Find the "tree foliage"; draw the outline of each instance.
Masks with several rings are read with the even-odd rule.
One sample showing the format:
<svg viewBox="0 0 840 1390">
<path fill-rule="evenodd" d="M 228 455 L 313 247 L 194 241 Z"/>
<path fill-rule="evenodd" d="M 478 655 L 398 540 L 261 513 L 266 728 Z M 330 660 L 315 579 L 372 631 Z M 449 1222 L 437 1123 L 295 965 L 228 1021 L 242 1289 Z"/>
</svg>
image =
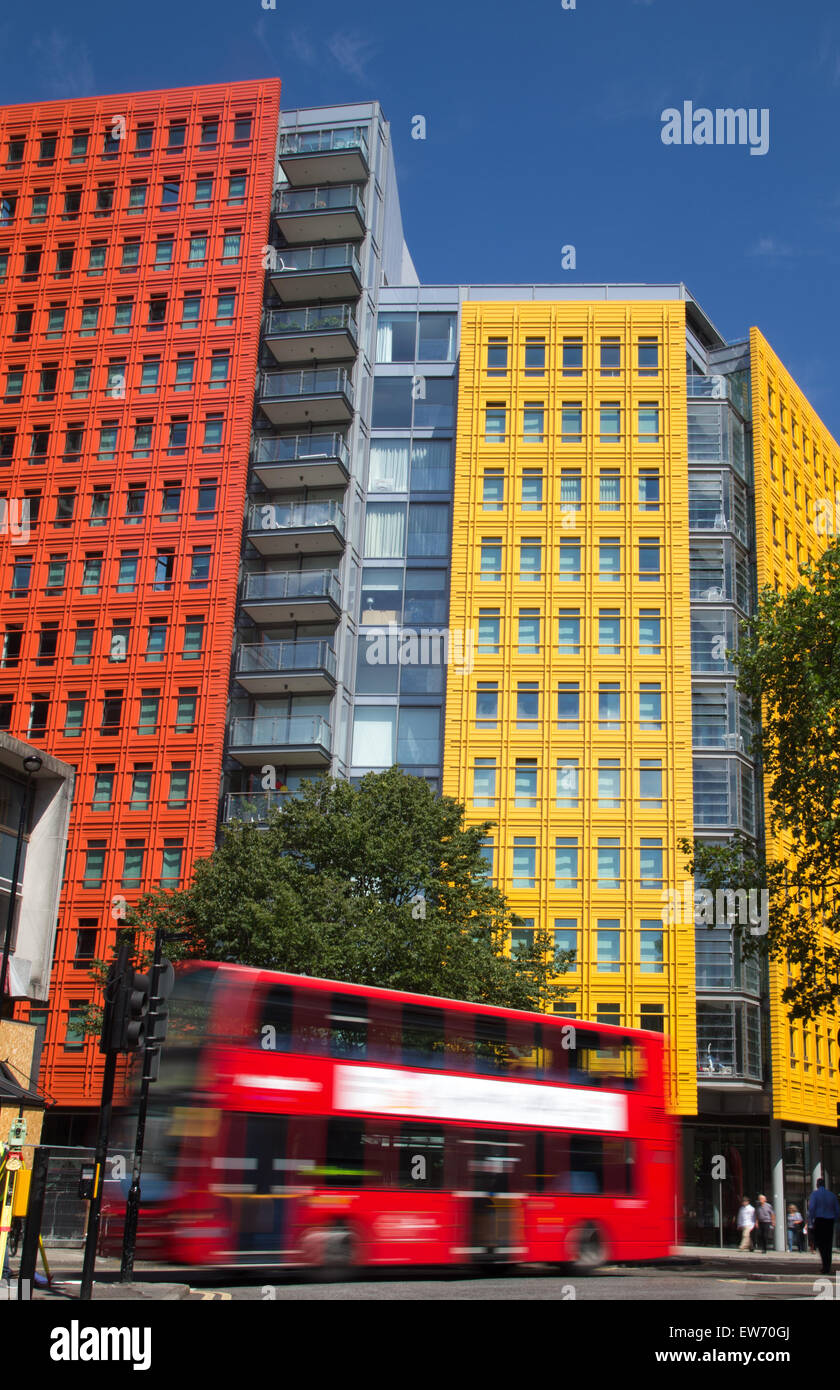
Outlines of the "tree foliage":
<svg viewBox="0 0 840 1390">
<path fill-rule="evenodd" d="M 780 849 L 776 857 L 753 852 L 743 840 L 730 861 L 719 848 L 694 841 L 691 869 L 705 879 L 717 874 L 722 887 L 766 886 L 769 893 L 769 928 L 765 937 L 754 940 L 774 958 L 796 966 L 796 979 L 781 994 L 792 1018 L 815 1018 L 840 1002 L 840 682 L 840 540 L 833 541 L 814 565 L 799 568 L 803 581 L 785 595 L 763 588 L 754 617 L 742 625 L 740 651 L 730 654 L 739 667 L 737 687 L 749 700 L 756 730 L 752 748 L 762 764 L 770 810 L 768 832 L 776 836 Z"/>
<path fill-rule="evenodd" d="M 520 922 L 489 878 L 481 847 L 490 825 L 464 827 L 462 807 L 449 798 L 436 796 L 424 781 L 395 770 L 365 776 L 357 787 L 331 778 L 303 784 L 300 794 L 272 813 L 267 829 L 239 822 L 227 827 L 219 849 L 194 865 L 193 883 L 183 891 L 147 893 L 129 916 L 129 922 L 148 934 L 158 926 L 189 933 L 189 940 L 167 954 L 235 962 L 294 973 L 525 1009 L 549 1007 L 564 996 L 556 977 L 567 968 L 573 953 L 554 953 L 549 932 L 536 931 L 532 949 L 519 948 L 512 957 L 504 953 L 510 930 Z"/>
</svg>

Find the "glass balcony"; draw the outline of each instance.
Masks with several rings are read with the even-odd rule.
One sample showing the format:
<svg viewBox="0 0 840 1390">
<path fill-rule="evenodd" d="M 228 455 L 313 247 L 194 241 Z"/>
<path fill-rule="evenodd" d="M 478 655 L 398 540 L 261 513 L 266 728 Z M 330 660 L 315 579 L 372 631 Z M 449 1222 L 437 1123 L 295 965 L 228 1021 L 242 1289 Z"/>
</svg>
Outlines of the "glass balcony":
<svg viewBox="0 0 840 1390">
<path fill-rule="evenodd" d="M 720 400 L 728 400 L 730 396 L 729 384 L 726 375 L 687 375 L 687 393 L 689 397 Z"/>
<path fill-rule="evenodd" d="M 242 608 L 256 623 L 269 624 L 288 622 L 336 621 L 340 616 L 340 584 L 337 574 L 329 569 L 272 573 L 253 573 L 246 575 L 242 595 Z"/>
<path fill-rule="evenodd" d="M 293 793 L 276 791 L 250 793 L 244 792 L 226 794 L 223 812 L 223 823 L 228 824 L 234 821 L 253 824 L 267 824 L 271 810 L 280 810 Z"/>
<path fill-rule="evenodd" d="M 294 186 L 322 183 L 366 181 L 369 176 L 367 130 L 363 127 L 349 128 L 331 128 L 319 130 L 287 131 L 281 133 L 279 159 L 288 182 Z"/>
<path fill-rule="evenodd" d="M 697 1079 L 707 1084 L 727 1084 L 734 1080 L 761 1082 L 762 1075 L 760 1009 L 757 1003 L 715 1001 L 697 1003 Z"/>
<path fill-rule="evenodd" d="M 336 657 L 335 650 L 328 642 L 315 640 L 291 640 L 240 646 L 236 655 L 235 674 L 239 684 L 253 694 L 277 694 L 332 691 L 335 687 Z"/>
<path fill-rule="evenodd" d="M 290 245 L 306 244 L 317 238 L 330 241 L 360 240 L 365 235 L 365 211 L 361 188 L 354 184 L 337 185 L 286 189 L 280 189 L 275 196 L 274 211 L 278 229 Z"/>
<path fill-rule="evenodd" d="M 345 520 L 344 511 L 338 502 L 330 500 L 318 502 L 266 503 L 251 507 L 248 517 L 248 538 L 261 553 L 270 555 L 316 553 L 327 553 L 343 549 L 344 542 Z"/>
<path fill-rule="evenodd" d="M 288 426 L 351 421 L 353 410 L 353 389 L 349 374 L 342 368 L 318 368 L 304 371 L 264 371 L 260 376 L 259 397 L 261 408 L 274 425 Z"/>
<path fill-rule="evenodd" d="M 694 757 L 693 776 L 694 828 L 701 829 L 739 830 L 750 836 L 755 835 L 755 784 L 753 768 L 736 757 Z"/>
<path fill-rule="evenodd" d="M 242 765 L 257 766 L 273 759 L 287 766 L 329 765 L 331 754 L 331 728 L 323 717 L 264 715 L 251 718 L 236 718 L 231 721 L 229 736 L 229 751 Z"/>
<path fill-rule="evenodd" d="M 268 310 L 265 315 L 263 328 L 265 340 L 276 359 L 282 364 L 301 362 L 340 360 L 355 357 L 358 345 L 356 315 L 351 305 L 330 305 Z"/>
<path fill-rule="evenodd" d="M 361 292 L 361 267 L 356 246 L 348 244 L 286 247 L 275 253 L 275 262 L 269 273 L 273 288 L 285 303 L 301 303 L 311 300 L 338 300 L 357 299 Z"/>
<path fill-rule="evenodd" d="M 309 487 L 345 486 L 349 479 L 349 452 L 344 437 L 337 433 L 279 436 L 262 436 L 257 439 L 253 453 L 254 472 L 269 491 L 300 486 Z"/>
</svg>

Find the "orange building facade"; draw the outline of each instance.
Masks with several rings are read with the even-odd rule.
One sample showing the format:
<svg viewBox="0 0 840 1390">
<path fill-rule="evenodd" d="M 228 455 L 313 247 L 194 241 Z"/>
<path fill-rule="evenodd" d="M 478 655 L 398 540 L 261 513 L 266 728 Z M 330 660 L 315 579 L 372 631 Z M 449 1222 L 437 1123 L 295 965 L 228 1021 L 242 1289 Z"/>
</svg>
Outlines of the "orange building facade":
<svg viewBox="0 0 840 1390">
<path fill-rule="evenodd" d="M 188 880 L 193 860 L 212 851 L 215 841 L 264 281 L 263 250 L 267 240 L 278 136 L 280 82 L 269 80 L 4 108 L 0 113 L 0 495 L 4 500 L 0 541 L 0 727 L 72 764 L 77 773 L 48 1010 L 19 1005 L 19 1015 L 45 1024 L 44 1088 L 63 1113 L 65 1143 L 81 1137 L 102 1085 L 97 1040 L 83 1037 L 79 1014 L 94 997 L 90 960 L 108 957 L 121 904 L 158 885 L 174 888 Z"/>
</svg>

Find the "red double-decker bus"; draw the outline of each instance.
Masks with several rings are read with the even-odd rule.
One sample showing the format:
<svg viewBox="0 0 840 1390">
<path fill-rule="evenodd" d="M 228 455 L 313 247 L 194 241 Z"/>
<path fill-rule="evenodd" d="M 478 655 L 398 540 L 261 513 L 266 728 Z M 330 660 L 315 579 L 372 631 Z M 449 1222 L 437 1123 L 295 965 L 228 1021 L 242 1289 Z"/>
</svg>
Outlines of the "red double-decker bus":
<svg viewBox="0 0 840 1390">
<path fill-rule="evenodd" d="M 665 1103 L 665 1040 L 658 1034 L 229 965 L 192 963 L 179 967 L 160 1079 L 152 1086 L 138 1252 L 188 1264 L 294 1266 L 339 1273 L 363 1266 L 571 1262 L 579 1266 L 665 1256 L 676 1239 L 677 1133 Z"/>
</svg>

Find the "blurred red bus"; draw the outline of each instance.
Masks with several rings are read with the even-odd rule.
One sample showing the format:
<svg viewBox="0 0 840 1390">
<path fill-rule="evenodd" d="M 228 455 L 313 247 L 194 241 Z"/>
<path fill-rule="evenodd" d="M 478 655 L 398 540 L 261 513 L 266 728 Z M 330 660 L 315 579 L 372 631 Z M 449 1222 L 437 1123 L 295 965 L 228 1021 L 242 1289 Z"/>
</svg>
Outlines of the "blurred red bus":
<svg viewBox="0 0 840 1390">
<path fill-rule="evenodd" d="M 675 1241 L 678 1158 L 676 1124 L 666 1111 L 665 1039 L 653 1033 L 223 964 L 191 963 L 178 967 L 159 1081 L 152 1085 L 144 1161 L 138 1254 L 189 1264 L 303 1266 L 338 1275 L 358 1266 L 571 1262 L 579 1266 L 665 1256 Z M 111 1184 L 109 1249 L 122 1232 L 120 1197 Z"/>
</svg>

